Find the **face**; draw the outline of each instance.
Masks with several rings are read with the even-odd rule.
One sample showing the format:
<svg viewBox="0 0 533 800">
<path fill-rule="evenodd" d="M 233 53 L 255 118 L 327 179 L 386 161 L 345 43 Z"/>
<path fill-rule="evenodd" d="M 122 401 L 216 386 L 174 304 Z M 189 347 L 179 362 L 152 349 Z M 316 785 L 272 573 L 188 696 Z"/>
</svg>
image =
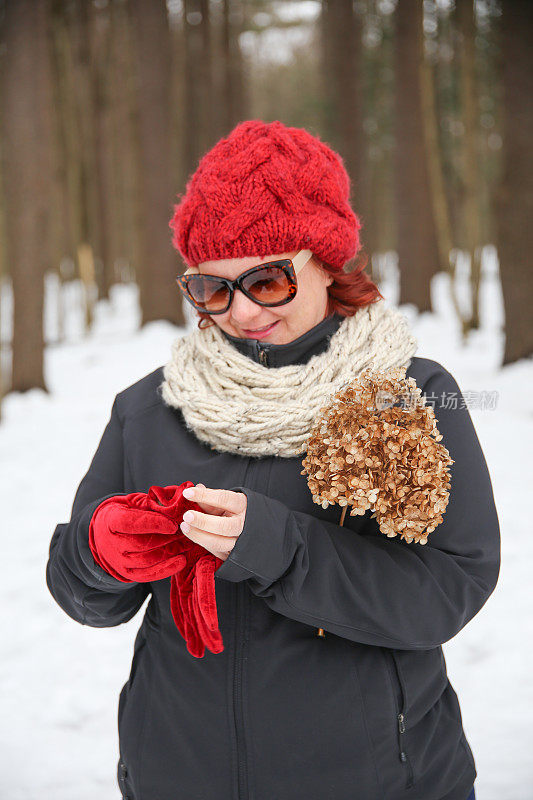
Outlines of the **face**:
<svg viewBox="0 0 533 800">
<path fill-rule="evenodd" d="M 327 288 L 334 279 L 311 257 L 307 264 L 301 269 L 297 276 L 298 287 L 296 295 L 289 303 L 275 307 L 263 307 L 249 299 L 244 293 L 237 289 L 234 293 L 231 305 L 225 313 L 212 316 L 213 321 L 225 332 L 232 336 L 243 338 L 255 338 L 274 344 L 286 344 L 298 338 L 324 319 L 326 315 L 328 297 Z M 259 257 L 206 261 L 198 264 L 199 273 L 215 275 L 233 280 L 246 270 L 263 263 L 270 261 L 295 257 L 298 250 L 289 252 Z M 252 331 L 275 324 L 272 330 L 263 334 Z"/>
</svg>

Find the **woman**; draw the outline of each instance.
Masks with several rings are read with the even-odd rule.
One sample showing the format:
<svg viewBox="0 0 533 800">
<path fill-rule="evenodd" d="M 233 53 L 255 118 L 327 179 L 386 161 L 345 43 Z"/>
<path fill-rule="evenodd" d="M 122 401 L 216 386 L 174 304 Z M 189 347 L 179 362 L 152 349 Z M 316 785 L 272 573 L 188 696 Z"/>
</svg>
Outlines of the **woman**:
<svg viewBox="0 0 533 800">
<path fill-rule="evenodd" d="M 123 797 L 132 800 L 383 800 L 466 800 L 474 795 L 475 763 L 463 730 L 457 695 L 448 680 L 442 648 L 480 610 L 496 586 L 499 569 L 499 526 L 486 462 L 455 378 L 440 363 L 414 355 L 417 345 L 402 314 L 387 307 L 374 284 L 361 272 L 342 272 L 359 247 L 359 221 L 349 205 L 349 180 L 339 155 L 305 130 L 254 120 L 241 123 L 202 158 L 172 218 L 173 242 L 189 267 L 180 286 L 201 317 L 199 329 L 175 341 L 169 362 L 117 395 L 108 423 L 88 471 L 77 490 L 70 522 L 58 525 L 51 543 L 46 581 L 55 600 L 77 621 L 99 628 L 131 620 L 149 594 L 150 598 L 135 644 L 131 673 L 119 700 L 120 760 L 118 774 Z M 452 459 L 450 500 L 443 520 L 424 547 L 383 536 L 371 515 L 349 516 L 341 528 L 338 505 L 324 509 L 314 503 L 301 467 L 310 425 L 325 399 L 371 362 L 380 369 L 404 365 L 428 398 L 456 393 L 457 405 L 435 402 L 437 425 Z M 170 544 L 155 557 L 152 537 L 131 538 L 133 550 L 117 550 L 120 525 L 103 520 L 102 509 L 135 499 L 127 513 L 149 501 L 153 520 L 168 502 L 165 487 L 177 488 L 182 510 L 173 527 L 157 530 Z M 218 629 L 200 623 L 198 598 L 188 606 L 178 592 L 177 520 L 181 538 L 217 561 L 214 580 Z M 182 513 L 188 495 L 191 520 Z"/>
</svg>

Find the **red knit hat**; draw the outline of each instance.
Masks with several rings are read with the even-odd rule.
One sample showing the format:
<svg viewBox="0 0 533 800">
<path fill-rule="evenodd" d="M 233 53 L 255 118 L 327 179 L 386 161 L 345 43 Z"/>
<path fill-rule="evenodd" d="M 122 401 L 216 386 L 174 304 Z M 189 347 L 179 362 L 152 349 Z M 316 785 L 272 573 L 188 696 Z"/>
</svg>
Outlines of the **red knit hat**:
<svg viewBox="0 0 533 800">
<path fill-rule="evenodd" d="M 172 243 L 189 267 L 205 261 L 255 256 L 260 257 L 302 249 L 309 249 L 332 268 L 339 270 L 358 252 L 360 221 L 349 205 L 350 180 L 340 156 L 318 138 L 304 129 L 286 126 L 279 121 L 246 120 L 240 123 L 203 156 L 195 172 L 188 180 L 185 194 L 180 196 L 169 225 L 173 231 Z"/>
</svg>

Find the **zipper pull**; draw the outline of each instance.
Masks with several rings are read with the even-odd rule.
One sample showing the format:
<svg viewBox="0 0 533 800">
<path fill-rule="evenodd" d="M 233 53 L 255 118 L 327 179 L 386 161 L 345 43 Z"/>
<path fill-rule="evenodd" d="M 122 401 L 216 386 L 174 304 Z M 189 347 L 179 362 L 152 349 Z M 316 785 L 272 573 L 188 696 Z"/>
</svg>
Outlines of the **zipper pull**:
<svg viewBox="0 0 533 800">
<path fill-rule="evenodd" d="M 409 771 L 410 776 L 407 784 L 408 788 L 411 784 L 412 786 L 413 776 L 412 769 L 409 763 L 407 754 L 402 746 L 402 742 L 401 735 L 405 733 L 406 729 L 405 724 L 405 718 L 403 713 L 399 713 L 397 717 L 398 723 L 398 727 L 400 735 L 400 747 L 399 758 L 402 763 L 407 764 Z"/>
<path fill-rule="evenodd" d="M 268 364 L 268 360 L 266 351 L 263 349 L 259 349 L 259 355 L 260 363 L 265 366 L 269 365 Z"/>
<path fill-rule="evenodd" d="M 398 726 L 400 735 L 405 733 L 405 723 L 404 716 L 401 712 L 398 716 Z M 405 752 L 401 748 L 399 755 L 400 761 L 404 764 L 407 760 L 407 756 Z"/>
</svg>

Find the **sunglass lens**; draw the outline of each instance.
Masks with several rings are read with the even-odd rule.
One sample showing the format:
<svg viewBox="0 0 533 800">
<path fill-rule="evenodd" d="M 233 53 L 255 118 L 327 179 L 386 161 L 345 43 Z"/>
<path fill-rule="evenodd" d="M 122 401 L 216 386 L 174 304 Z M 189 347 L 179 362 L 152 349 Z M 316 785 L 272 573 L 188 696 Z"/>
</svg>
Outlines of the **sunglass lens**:
<svg viewBox="0 0 533 800">
<path fill-rule="evenodd" d="M 243 287 L 258 301 L 267 305 L 274 305 L 286 300 L 290 293 L 290 283 L 287 275 L 281 267 L 266 267 L 251 274 L 243 279 Z"/>
<path fill-rule="evenodd" d="M 229 291 L 226 285 L 213 278 L 201 277 L 197 277 L 191 276 L 188 282 L 188 289 L 191 296 L 198 307 L 209 313 L 220 311 L 226 308 L 229 297 Z"/>
</svg>

